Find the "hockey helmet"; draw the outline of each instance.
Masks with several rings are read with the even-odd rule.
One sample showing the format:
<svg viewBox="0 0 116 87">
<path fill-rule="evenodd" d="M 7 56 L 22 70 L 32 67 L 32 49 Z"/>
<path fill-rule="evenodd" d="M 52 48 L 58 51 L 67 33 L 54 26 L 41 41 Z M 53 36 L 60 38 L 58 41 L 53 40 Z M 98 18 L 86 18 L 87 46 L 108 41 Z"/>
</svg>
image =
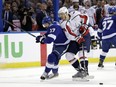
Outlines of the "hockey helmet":
<svg viewBox="0 0 116 87">
<path fill-rule="evenodd" d="M 67 14 L 69 13 L 68 9 L 65 7 L 61 7 L 58 12 L 58 14 L 64 13 Z"/>
<path fill-rule="evenodd" d="M 112 7 L 110 7 L 108 8 L 108 12 L 109 14 L 113 14 L 116 13 L 116 6 Z"/>
<path fill-rule="evenodd" d="M 48 17 L 44 17 L 42 21 L 42 24 L 48 23 L 52 23 L 52 21 L 51 17 L 47 16 Z"/>
</svg>

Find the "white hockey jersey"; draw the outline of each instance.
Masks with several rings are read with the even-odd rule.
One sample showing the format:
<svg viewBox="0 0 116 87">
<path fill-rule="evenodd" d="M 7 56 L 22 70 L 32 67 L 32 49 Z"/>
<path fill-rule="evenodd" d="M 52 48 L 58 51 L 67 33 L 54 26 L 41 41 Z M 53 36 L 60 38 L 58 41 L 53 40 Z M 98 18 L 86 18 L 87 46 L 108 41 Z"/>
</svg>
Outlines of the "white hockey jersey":
<svg viewBox="0 0 116 87">
<path fill-rule="evenodd" d="M 93 25 L 96 24 L 95 14 L 95 10 L 94 7 L 91 7 L 87 9 L 85 8 L 84 14 L 87 14 L 89 17 L 89 22 L 91 26 L 95 26 Z"/>
<path fill-rule="evenodd" d="M 85 9 L 83 6 L 79 5 L 79 9 L 77 10 L 81 13 L 84 13 Z M 72 5 L 70 8 L 68 8 L 69 13 L 75 11 L 75 10 Z"/>
<path fill-rule="evenodd" d="M 64 21 L 60 22 L 61 26 L 61 27 L 65 29 L 65 33 L 68 39 L 71 40 L 75 40 L 76 38 L 76 37 L 80 36 L 80 34 L 79 30 L 80 26 L 84 23 L 88 23 L 88 18 L 85 20 L 83 20 L 83 15 L 79 14 L 81 13 L 77 11 L 74 11 L 70 13 L 70 19 L 68 21 Z"/>
</svg>

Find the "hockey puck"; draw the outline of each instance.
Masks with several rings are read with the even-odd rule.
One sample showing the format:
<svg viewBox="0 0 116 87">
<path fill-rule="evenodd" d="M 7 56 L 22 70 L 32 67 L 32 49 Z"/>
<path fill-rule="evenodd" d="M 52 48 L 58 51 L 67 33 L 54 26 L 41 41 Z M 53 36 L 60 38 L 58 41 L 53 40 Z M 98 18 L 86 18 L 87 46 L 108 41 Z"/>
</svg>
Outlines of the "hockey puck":
<svg viewBox="0 0 116 87">
<path fill-rule="evenodd" d="M 103 85 L 103 83 L 99 83 L 99 85 Z"/>
</svg>

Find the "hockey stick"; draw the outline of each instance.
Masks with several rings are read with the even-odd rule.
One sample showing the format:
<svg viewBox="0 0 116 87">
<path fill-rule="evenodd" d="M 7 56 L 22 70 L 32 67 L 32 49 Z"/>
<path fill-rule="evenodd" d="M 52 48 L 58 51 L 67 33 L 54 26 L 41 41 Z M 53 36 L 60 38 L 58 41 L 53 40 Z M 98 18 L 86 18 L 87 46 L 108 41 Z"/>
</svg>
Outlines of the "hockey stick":
<svg viewBox="0 0 116 87">
<path fill-rule="evenodd" d="M 16 25 L 11 23 L 12 22 L 6 21 L 8 20 L 3 19 L 3 21 L 11 25 L 16 27 L 25 32 L 34 37 L 36 37 L 36 36 L 29 32 Z"/>
<path fill-rule="evenodd" d="M 82 50 L 84 62 L 84 69 L 86 70 L 85 58 L 84 46 L 84 43 L 82 43 Z"/>
</svg>

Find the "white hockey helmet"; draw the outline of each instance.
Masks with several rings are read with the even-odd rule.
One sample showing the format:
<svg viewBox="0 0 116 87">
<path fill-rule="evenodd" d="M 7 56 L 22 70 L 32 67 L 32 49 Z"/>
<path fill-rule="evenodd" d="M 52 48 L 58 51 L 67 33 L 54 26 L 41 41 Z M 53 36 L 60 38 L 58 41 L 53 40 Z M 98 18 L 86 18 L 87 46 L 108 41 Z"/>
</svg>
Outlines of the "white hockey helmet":
<svg viewBox="0 0 116 87">
<path fill-rule="evenodd" d="M 72 2 L 79 2 L 79 0 L 72 0 Z"/>
<path fill-rule="evenodd" d="M 58 14 L 64 13 L 67 14 L 69 13 L 68 9 L 65 7 L 61 7 L 58 12 Z"/>
</svg>

